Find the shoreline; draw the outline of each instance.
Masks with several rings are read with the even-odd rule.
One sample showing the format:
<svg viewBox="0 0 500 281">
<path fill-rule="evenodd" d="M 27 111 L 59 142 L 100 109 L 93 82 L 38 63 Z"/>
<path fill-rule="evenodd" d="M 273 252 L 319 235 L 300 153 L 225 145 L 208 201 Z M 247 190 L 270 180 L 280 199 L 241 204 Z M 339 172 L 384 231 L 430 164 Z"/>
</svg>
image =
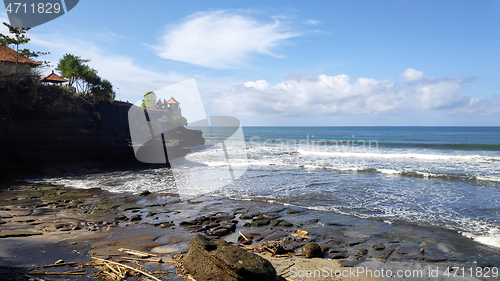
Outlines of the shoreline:
<svg viewBox="0 0 500 281">
<path fill-rule="evenodd" d="M 123 247 L 165 256 L 188 252 L 189 240 L 196 234 L 202 234 L 212 238 L 221 238 L 236 245 L 242 242 L 239 232 L 253 240 L 249 248 L 272 262 L 278 273 L 290 280 L 324 280 L 326 274 L 323 270 L 320 279 L 300 277 L 300 269 L 307 275 L 307 270 L 315 271 L 326 267 L 341 271 L 356 268 L 393 270 L 394 274 L 399 270 L 422 270 L 439 267 L 442 275 L 448 266 L 468 267 L 467 261 L 450 245 L 435 243 L 440 237 L 424 237 L 426 241 L 413 243 L 404 237 L 386 238 L 392 235 L 367 235 L 359 229 L 360 225 L 351 225 L 340 222 L 319 226 L 316 212 L 264 202 L 243 201 L 214 197 L 204 197 L 183 201 L 174 194 L 161 193 L 140 195 L 111 193 L 101 189 L 82 189 L 46 184 L 19 182 L 1 191 L 0 217 L 0 262 L 5 265 L 0 273 L 5 274 L 8 270 L 21 273 L 33 267 L 55 263 L 59 258 L 66 262 L 85 263 L 90 261 L 90 256 L 107 257 L 124 256 L 118 249 Z M 302 246 L 311 241 L 318 243 L 323 249 L 324 257 L 308 259 L 297 256 L 272 257 L 265 251 L 260 253 L 263 241 L 280 241 L 286 249 L 295 255 L 300 254 Z M 308 231 L 307 238 L 294 235 L 295 230 Z M 369 280 L 364 277 L 356 279 L 351 275 L 340 280 Z M 283 271 L 292 261 L 297 270 Z M 174 268 L 165 268 L 171 274 L 175 274 Z M 423 276 L 420 280 L 439 280 Z M 87 269 L 86 274 L 93 275 L 92 270 Z M 90 280 L 97 280 L 91 276 L 85 276 Z M 332 215 L 332 220 L 340 217 Z M 422 247 L 426 253 L 421 254 Z M 228 224 L 227 228 L 220 226 Z"/>
</svg>

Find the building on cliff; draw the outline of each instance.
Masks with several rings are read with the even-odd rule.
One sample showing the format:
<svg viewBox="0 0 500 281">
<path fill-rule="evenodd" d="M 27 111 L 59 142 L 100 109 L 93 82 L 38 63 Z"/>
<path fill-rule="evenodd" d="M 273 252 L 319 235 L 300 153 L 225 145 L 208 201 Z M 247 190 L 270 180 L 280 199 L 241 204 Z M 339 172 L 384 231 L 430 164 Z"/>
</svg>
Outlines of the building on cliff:
<svg viewBox="0 0 500 281">
<path fill-rule="evenodd" d="M 41 63 L 33 60 L 20 54 L 6 45 L 0 45 L 0 72 L 1 76 L 11 74 L 18 73 L 27 75 L 32 73 L 33 68 L 38 67 Z"/>
</svg>

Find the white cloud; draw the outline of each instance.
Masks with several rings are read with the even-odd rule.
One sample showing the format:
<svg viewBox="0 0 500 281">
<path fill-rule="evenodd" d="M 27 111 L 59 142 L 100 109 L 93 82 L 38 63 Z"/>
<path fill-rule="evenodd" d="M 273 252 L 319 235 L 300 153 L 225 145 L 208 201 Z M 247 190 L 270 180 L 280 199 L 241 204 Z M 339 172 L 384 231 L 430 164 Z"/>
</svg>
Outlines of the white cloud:
<svg viewBox="0 0 500 281">
<path fill-rule="evenodd" d="M 35 34 L 31 36 L 32 39 L 30 43 L 36 45 L 41 50 L 50 50 L 51 54 L 41 58 L 50 61 L 55 68 L 59 59 L 66 53 L 71 53 L 79 56 L 85 59 L 91 59 L 88 65 L 96 69 L 101 77 L 112 82 L 116 92 L 124 94 L 123 98 L 127 99 L 133 96 L 143 95 L 146 92 L 164 87 L 175 82 L 186 80 L 186 77 L 173 73 L 159 73 L 141 67 L 130 57 L 107 53 L 91 42 L 83 39 L 81 40 L 64 36 L 60 34 L 45 34 L 41 36 Z"/>
<path fill-rule="evenodd" d="M 414 69 L 408 68 L 408 69 L 404 71 L 401 75 L 402 76 L 407 80 L 405 81 L 414 81 L 422 79 L 424 76 L 422 71 L 419 71 Z"/>
<path fill-rule="evenodd" d="M 312 19 L 308 19 L 310 20 L 306 20 L 304 23 L 308 25 L 317 25 L 321 22 L 320 21 Z"/>
<path fill-rule="evenodd" d="M 252 18 L 227 11 L 217 11 L 208 13 L 199 12 L 187 17 L 183 23 L 170 27 L 162 37 L 159 45 L 153 47 L 160 57 L 207 67 L 220 69 L 241 67 L 246 65 L 251 54 L 262 54 L 277 57 L 281 57 L 270 50 L 280 45 L 288 39 L 298 36 L 298 33 L 287 31 L 285 26 L 276 17 L 273 23 L 262 23 Z"/>
<path fill-rule="evenodd" d="M 220 96 L 211 98 L 209 105 L 211 109 L 217 109 L 220 113 L 257 116 L 324 117 L 335 115 L 368 115 L 421 113 L 444 114 L 450 114 L 469 113 L 481 115 L 500 113 L 500 97 L 495 97 L 491 99 L 482 99 L 459 96 L 458 92 L 475 79 L 447 78 L 432 78 L 424 77 L 421 71 L 413 70 L 410 74 L 407 69 L 406 74 L 413 79 L 403 84 L 395 83 L 388 80 L 379 80 L 367 78 L 360 78 L 351 83 L 349 76 L 344 74 L 334 76 L 298 74 L 288 75 L 281 84 L 271 85 L 265 80 L 251 81 L 234 86 Z M 418 84 L 414 78 L 420 76 Z"/>
</svg>

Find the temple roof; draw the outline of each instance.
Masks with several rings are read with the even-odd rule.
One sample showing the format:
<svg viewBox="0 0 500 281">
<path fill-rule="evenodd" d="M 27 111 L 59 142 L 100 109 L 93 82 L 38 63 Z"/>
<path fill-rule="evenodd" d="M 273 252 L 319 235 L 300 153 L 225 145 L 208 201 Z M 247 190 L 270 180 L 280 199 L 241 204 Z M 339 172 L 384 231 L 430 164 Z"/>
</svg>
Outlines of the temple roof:
<svg viewBox="0 0 500 281">
<path fill-rule="evenodd" d="M 41 65 L 41 63 L 33 60 L 27 57 L 21 55 L 14 50 L 9 47 L 4 45 L 0 45 L 0 61 L 12 62 L 17 63 L 24 64 L 37 65 Z"/>
<path fill-rule="evenodd" d="M 171 99 L 170 99 L 165 103 L 170 104 L 181 104 L 177 101 L 176 101 L 172 96 Z"/>
<path fill-rule="evenodd" d="M 61 83 L 63 83 L 69 81 L 55 74 L 53 70 L 52 73 L 46 76 L 39 81 L 44 82 Z"/>
</svg>

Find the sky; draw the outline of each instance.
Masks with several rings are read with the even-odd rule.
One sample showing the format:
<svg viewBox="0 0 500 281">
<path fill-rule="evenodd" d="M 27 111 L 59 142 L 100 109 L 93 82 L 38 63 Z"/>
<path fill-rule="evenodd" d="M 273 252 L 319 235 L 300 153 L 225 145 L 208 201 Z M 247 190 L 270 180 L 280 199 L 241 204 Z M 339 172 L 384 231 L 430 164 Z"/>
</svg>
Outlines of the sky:
<svg viewBox="0 0 500 281">
<path fill-rule="evenodd" d="M 71 53 L 90 60 L 89 65 L 97 70 L 100 76 L 111 81 L 117 94 L 117 99 L 134 103 L 149 91 L 158 91 L 166 86 L 192 79 L 196 81 L 206 114 L 237 117 L 243 125 L 292 126 L 500 126 L 500 1 L 409 1 L 405 0 L 359 1 L 141 1 L 104 1 L 84 0 L 66 14 L 27 32 L 32 41 L 26 46 L 33 50 L 51 52 L 40 59 L 51 61 L 52 66 L 43 71 L 48 75 L 65 53 Z M 5 9 L 0 11 L 0 21 L 9 21 Z M 181 102 L 181 108 L 187 106 L 180 92 L 175 98 Z M 0 32 L 6 34 L 6 29 L 0 27 Z"/>
</svg>

